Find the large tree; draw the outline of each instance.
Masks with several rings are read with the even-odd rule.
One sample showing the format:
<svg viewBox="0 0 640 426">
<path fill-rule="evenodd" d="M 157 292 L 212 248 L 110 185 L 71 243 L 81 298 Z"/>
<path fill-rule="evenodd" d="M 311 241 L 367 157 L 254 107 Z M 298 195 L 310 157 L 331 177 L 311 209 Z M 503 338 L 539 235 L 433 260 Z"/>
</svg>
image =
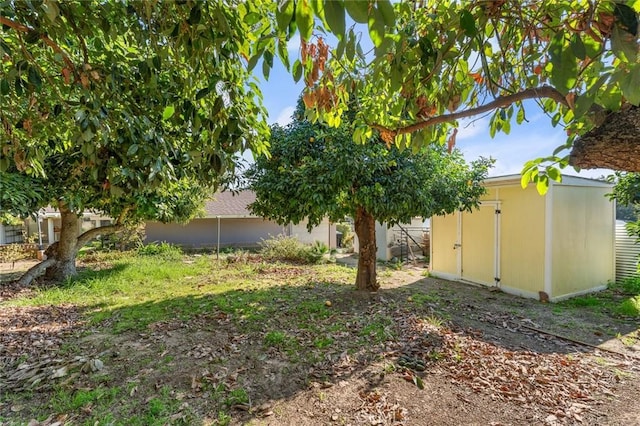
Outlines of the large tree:
<svg viewBox="0 0 640 426">
<path fill-rule="evenodd" d="M 274 33 L 266 47 L 256 53 L 257 31 L 263 26 L 271 31 L 275 6 L 269 2 L 242 3 L 186 1 L 31 1 L 3 2 L 0 11 L 1 36 L 0 43 L 0 190 L 3 194 L 1 211 L 23 213 L 50 204 L 58 208 L 62 222 L 60 241 L 47 250 L 48 259 L 22 278 L 25 283 L 46 268 L 50 277 L 59 280 L 74 274 L 76 251 L 94 236 L 117 231 L 124 223 L 146 219 L 185 220 L 193 216 L 205 198 L 233 171 L 239 153 L 246 149 L 263 154 L 268 133 L 259 92 L 248 70 L 246 58 L 274 50 L 279 40 Z M 89 209 L 100 210 L 116 219 L 115 225 L 79 235 L 79 213 Z M 12 189 L 28 181 L 32 191 L 17 197 Z"/>
<path fill-rule="evenodd" d="M 259 157 L 248 173 L 251 188 L 256 192 L 257 200 L 249 207 L 253 212 L 282 224 L 307 221 L 309 228 L 317 225 L 326 217 L 333 221 L 343 220 L 346 215 L 354 219 L 359 245 L 359 255 L 356 287 L 360 290 L 376 291 L 379 287 L 376 278 L 376 254 L 375 221 L 391 225 L 408 222 L 415 216 L 427 217 L 450 213 L 459 209 L 471 209 L 478 205 L 478 200 L 484 190 L 480 183 L 486 176 L 490 160 L 479 160 L 468 166 L 458 151 L 448 153 L 445 147 L 435 146 L 414 151 L 390 147 L 375 138 L 364 144 L 354 144 L 350 128 L 345 123 L 337 129 L 303 120 L 296 120 L 285 128 L 274 126 L 271 137 L 271 158 Z"/>
<path fill-rule="evenodd" d="M 640 63 L 638 59 L 638 15 L 640 4 L 637 0 L 524 0 L 444 1 L 400 1 L 391 7 L 375 1 L 344 1 L 325 9 L 328 26 L 342 36 L 334 49 L 327 51 L 322 41 L 302 45 L 302 56 L 307 86 L 305 99 L 311 118 L 321 118 L 334 125 L 355 94 L 356 100 L 356 140 L 366 141 L 376 129 L 385 141 L 419 147 L 437 141 L 443 142 L 449 138 L 459 119 L 485 114 L 490 116 L 490 132 L 509 132 L 513 121 L 520 123 L 526 120 L 528 109 L 537 103 L 554 125 L 561 125 L 568 131 L 567 143 L 549 157 L 528 163 L 525 168 L 525 181 L 534 180 L 544 186 L 549 178 L 559 179 L 558 169 L 571 162 L 590 167 L 615 164 L 619 168 L 637 168 L 637 145 L 629 157 L 628 143 L 618 137 L 587 149 L 591 160 L 583 162 L 584 151 L 575 151 L 571 159 L 564 149 L 570 148 L 575 138 L 610 118 L 609 112 L 640 103 Z M 357 25 L 345 29 L 345 9 L 356 23 L 366 24 L 375 48 L 370 51 L 362 48 Z M 385 28 L 385 22 L 396 22 L 391 31 Z M 610 161 L 613 156 L 622 161 Z"/>
</svg>

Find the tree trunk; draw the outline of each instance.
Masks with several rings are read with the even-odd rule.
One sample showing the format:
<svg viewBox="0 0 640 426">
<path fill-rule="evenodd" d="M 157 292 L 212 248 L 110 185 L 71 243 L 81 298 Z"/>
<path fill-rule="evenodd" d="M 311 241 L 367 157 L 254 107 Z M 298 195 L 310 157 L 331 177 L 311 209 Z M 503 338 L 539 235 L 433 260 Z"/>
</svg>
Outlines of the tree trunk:
<svg viewBox="0 0 640 426">
<path fill-rule="evenodd" d="M 61 216 L 61 222 L 60 240 L 49 246 L 45 252 L 47 259 L 31 268 L 18 280 L 18 284 L 24 286 L 28 285 L 38 276 L 44 271 L 47 279 L 58 282 L 63 281 L 76 274 L 76 258 L 78 250 L 90 241 L 100 235 L 108 235 L 117 232 L 122 229 L 121 225 L 112 225 L 94 228 L 80 234 L 80 219 L 78 215 L 67 208 L 64 204 L 60 203 L 59 208 Z"/>
<path fill-rule="evenodd" d="M 608 168 L 619 171 L 640 172 L 640 107 L 632 106 L 608 115 L 602 124 L 575 140 L 569 161 L 571 165 L 586 169 L 597 168 Z"/>
<path fill-rule="evenodd" d="M 60 282 L 76 274 L 76 268 L 75 261 L 77 252 L 79 248 L 77 244 L 80 231 L 80 219 L 78 215 L 67 208 L 64 204 L 60 203 L 59 208 L 61 217 L 60 240 L 53 246 L 51 251 L 48 250 L 47 256 L 51 255 L 56 261 L 54 264 L 48 267 L 45 273 L 45 277 L 50 280 Z"/>
<path fill-rule="evenodd" d="M 359 253 L 357 274 L 356 281 L 356 289 L 366 291 L 376 291 L 380 288 L 376 278 L 376 257 L 377 253 L 375 229 L 375 220 L 373 216 L 367 212 L 362 207 L 358 207 L 356 211 L 355 224 L 355 230 L 359 243 Z"/>
</svg>

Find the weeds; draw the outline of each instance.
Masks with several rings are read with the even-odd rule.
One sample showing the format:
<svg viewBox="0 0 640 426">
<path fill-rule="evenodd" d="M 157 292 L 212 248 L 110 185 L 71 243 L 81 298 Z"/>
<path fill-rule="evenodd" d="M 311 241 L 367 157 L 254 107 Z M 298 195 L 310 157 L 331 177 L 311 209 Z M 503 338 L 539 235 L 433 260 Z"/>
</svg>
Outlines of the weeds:
<svg viewBox="0 0 640 426">
<path fill-rule="evenodd" d="M 305 264 L 312 264 L 319 263 L 323 258 L 324 254 L 328 253 L 329 249 L 324 243 L 316 242 L 314 246 L 309 246 L 300 242 L 297 238 L 280 235 L 262 241 L 260 244 L 261 248 L 260 253 L 264 259 L 274 261 L 281 261 Z"/>
</svg>

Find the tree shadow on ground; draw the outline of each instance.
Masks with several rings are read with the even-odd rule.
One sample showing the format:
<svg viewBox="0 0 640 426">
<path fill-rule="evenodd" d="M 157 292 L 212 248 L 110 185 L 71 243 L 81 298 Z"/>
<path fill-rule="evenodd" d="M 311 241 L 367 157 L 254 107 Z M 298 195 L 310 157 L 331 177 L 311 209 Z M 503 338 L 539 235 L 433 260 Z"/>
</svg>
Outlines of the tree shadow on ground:
<svg viewBox="0 0 640 426">
<path fill-rule="evenodd" d="M 109 312 L 108 318 L 79 336 L 65 338 L 87 357 L 101 355 L 105 369 L 95 374 L 108 377 L 103 383 L 121 387 L 134 382 L 136 391 L 128 395 L 143 404 L 163 390 L 190 400 L 192 415 L 200 418 L 230 411 L 241 422 L 265 415 L 260 406 L 293 399 L 310 390 L 320 390 L 358 379 L 365 396 L 377 389 L 387 376 L 396 374 L 419 387 L 422 380 L 438 371 L 455 371 L 459 362 L 470 353 L 462 350 L 471 343 L 499 357 L 521 357 L 557 360 L 568 354 L 593 352 L 594 348 L 545 335 L 525 326 L 561 332 L 567 320 L 575 317 L 573 312 L 557 312 L 553 306 L 475 287 L 436 279 L 408 276 L 404 282 L 382 287 L 378 293 L 359 293 L 343 283 L 315 281 L 311 275 L 302 285 L 280 285 L 267 288 L 248 287 L 219 293 L 180 297 L 116 308 Z M 582 329 L 589 330 L 602 317 L 584 315 L 579 320 L 588 322 Z M 117 271 L 107 269 L 89 273 L 70 285 L 79 285 L 94 274 L 109 274 Z M 90 384 L 95 378 L 88 374 L 78 377 L 75 389 Z M 633 328 L 633 324 L 621 322 L 610 332 L 624 332 Z M 115 414 L 127 419 L 134 412 L 114 409 Z M 102 305 L 88 306 L 87 311 L 100 310 Z M 586 340 L 586 334 L 577 336 Z"/>
</svg>

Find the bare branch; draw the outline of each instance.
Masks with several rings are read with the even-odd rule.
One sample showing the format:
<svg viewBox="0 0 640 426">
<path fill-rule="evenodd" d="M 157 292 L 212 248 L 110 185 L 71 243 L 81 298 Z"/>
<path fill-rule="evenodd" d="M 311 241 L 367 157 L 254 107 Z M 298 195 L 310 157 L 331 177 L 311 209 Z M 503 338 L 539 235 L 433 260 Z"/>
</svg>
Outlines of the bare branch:
<svg viewBox="0 0 640 426">
<path fill-rule="evenodd" d="M 568 106 L 566 99 L 559 91 L 550 86 L 542 86 L 540 87 L 527 89 L 513 94 L 501 96 L 486 104 L 478 107 L 443 115 L 432 117 L 426 120 L 393 130 L 378 124 L 371 124 L 371 127 L 382 132 L 390 132 L 396 135 L 406 134 L 415 132 L 425 128 L 439 124 L 477 115 L 510 105 L 516 102 L 528 99 L 550 98 L 563 105 Z"/>
</svg>

